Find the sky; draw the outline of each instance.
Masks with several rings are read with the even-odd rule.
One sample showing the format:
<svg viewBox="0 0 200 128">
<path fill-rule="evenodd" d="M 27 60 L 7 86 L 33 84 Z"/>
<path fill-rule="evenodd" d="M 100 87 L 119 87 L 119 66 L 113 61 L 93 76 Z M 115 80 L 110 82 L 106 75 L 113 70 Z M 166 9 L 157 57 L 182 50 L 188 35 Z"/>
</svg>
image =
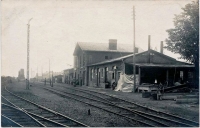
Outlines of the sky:
<svg viewBox="0 0 200 128">
<path fill-rule="evenodd" d="M 29 19 L 33 18 L 30 23 L 30 70 L 30 77 L 34 77 L 37 70 L 40 76 L 42 72 L 45 72 L 49 70 L 49 60 L 50 62 L 50 70 L 56 72 L 60 72 L 65 69 L 73 67 L 73 53 L 76 43 L 81 42 L 108 43 L 108 39 L 117 39 L 117 43 L 133 43 L 133 5 L 135 8 L 135 16 L 136 14 L 135 23 L 135 44 L 145 50 L 147 50 L 148 46 L 148 35 L 151 35 L 151 48 L 160 51 L 160 42 L 165 40 L 168 36 L 166 30 L 174 27 L 173 20 L 175 14 L 179 14 L 182 12 L 182 8 L 187 4 L 191 2 L 190 0 L 178 0 L 174 1 L 166 0 L 146 0 L 138 1 L 140 0 L 126 1 L 123 0 L 115 1 L 110 0 L 106 1 L 95 1 L 85 0 L 81 1 L 59 0 L 50 0 L 46 1 L 32 0 L 22 0 L 18 1 L 10 0 L 5 0 L 1 2 L 1 75 L 17 77 L 19 69 L 24 69 L 26 77 L 27 59 L 27 25 Z M 169 52 L 165 48 L 164 53 L 178 60 L 179 56 Z"/>
</svg>

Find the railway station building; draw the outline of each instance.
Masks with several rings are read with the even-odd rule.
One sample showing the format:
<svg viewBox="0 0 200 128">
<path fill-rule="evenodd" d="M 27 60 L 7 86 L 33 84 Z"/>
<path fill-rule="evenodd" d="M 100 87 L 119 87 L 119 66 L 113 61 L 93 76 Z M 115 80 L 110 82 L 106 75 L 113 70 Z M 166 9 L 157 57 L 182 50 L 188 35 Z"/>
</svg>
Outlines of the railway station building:
<svg viewBox="0 0 200 128">
<path fill-rule="evenodd" d="M 73 54 L 74 58 L 74 72 L 73 79 L 78 80 L 79 85 L 86 85 L 86 87 L 89 83 L 89 71 L 88 66 L 90 65 L 104 61 L 106 61 L 110 60 L 124 56 L 129 55 L 133 52 L 133 44 L 119 44 L 116 39 L 109 39 L 109 42 L 107 43 L 97 43 L 79 42 L 77 43 Z M 137 47 L 135 49 L 136 54 L 144 51 L 141 48 Z"/>
<path fill-rule="evenodd" d="M 133 73 L 133 62 L 135 63 L 136 67 L 136 85 L 139 86 L 145 83 L 150 83 L 148 84 L 155 83 L 160 83 L 164 84 L 166 81 L 169 86 L 173 84 L 173 82 L 181 80 L 182 82 L 188 81 L 192 82 L 193 80 L 194 65 L 183 62 L 177 61 L 177 60 L 162 53 L 162 50 L 159 52 L 149 49 L 149 50 L 138 53 L 135 54 L 134 62 L 133 59 L 133 54 L 128 55 L 96 63 L 88 65 L 89 76 L 88 83 L 89 86 L 96 86 L 105 88 L 107 84 L 113 85 L 112 84 L 113 82 L 117 83 L 119 79 L 120 75 L 120 73 L 124 73 L 128 75 L 134 74 Z"/>
</svg>

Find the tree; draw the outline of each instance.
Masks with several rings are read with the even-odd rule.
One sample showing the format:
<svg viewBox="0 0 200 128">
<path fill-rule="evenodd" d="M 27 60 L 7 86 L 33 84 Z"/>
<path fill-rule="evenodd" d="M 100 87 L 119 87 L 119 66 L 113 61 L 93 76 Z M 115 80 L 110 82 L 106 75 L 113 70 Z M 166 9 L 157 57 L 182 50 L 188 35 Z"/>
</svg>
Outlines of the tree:
<svg viewBox="0 0 200 128">
<path fill-rule="evenodd" d="M 174 24 L 175 28 L 169 29 L 167 31 L 169 36 L 166 40 L 166 42 L 167 46 L 165 48 L 170 51 L 175 53 L 179 53 L 181 56 L 180 58 L 184 59 L 194 64 L 195 64 L 195 84 L 198 85 L 199 73 L 199 1 L 192 1 L 194 2 L 187 4 L 183 9 L 182 7 L 183 12 L 181 14 L 177 15 L 175 15 L 174 22 Z"/>
</svg>

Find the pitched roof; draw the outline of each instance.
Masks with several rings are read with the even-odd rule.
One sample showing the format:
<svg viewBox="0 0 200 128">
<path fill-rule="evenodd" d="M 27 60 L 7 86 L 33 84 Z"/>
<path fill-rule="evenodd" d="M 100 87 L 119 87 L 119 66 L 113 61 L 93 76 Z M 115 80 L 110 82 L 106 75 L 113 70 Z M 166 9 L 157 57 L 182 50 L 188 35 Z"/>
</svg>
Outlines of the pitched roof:
<svg viewBox="0 0 200 128">
<path fill-rule="evenodd" d="M 123 56 L 121 57 L 108 60 L 97 63 L 89 65 L 90 66 L 98 65 L 103 64 L 109 63 L 112 62 L 120 61 L 126 58 L 133 56 L 133 54 L 131 54 L 129 55 Z M 144 52 L 134 54 L 136 55 L 136 56 L 144 53 L 148 51 L 144 51 Z"/>
<path fill-rule="evenodd" d="M 117 43 L 117 50 L 109 50 L 109 43 L 97 43 L 81 42 L 76 43 L 78 44 L 83 51 L 97 51 L 112 52 L 133 52 L 133 44 L 123 44 Z M 139 48 L 138 47 L 138 52 L 140 52 L 144 51 L 143 49 Z"/>
<path fill-rule="evenodd" d="M 99 65 L 109 63 L 118 61 L 122 61 L 122 60 L 133 56 L 133 54 L 128 55 L 124 56 L 121 57 L 108 60 L 93 64 L 89 65 L 90 66 Z M 158 52 L 154 50 L 150 49 L 151 52 L 158 54 L 164 57 L 177 62 L 180 64 L 181 64 L 185 65 L 183 64 L 190 65 L 189 63 L 185 63 L 185 62 L 178 61 L 175 59 L 171 57 L 164 54 Z M 148 49 L 147 51 L 139 52 L 141 53 L 136 53 L 135 56 L 141 55 L 142 54 L 148 52 Z"/>
</svg>

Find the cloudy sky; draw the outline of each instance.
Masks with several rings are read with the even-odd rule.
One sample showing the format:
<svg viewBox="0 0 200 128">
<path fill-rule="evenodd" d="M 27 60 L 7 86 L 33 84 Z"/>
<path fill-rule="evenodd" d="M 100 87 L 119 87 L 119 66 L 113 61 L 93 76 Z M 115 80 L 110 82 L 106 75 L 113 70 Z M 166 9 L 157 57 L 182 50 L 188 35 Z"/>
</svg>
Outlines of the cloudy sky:
<svg viewBox="0 0 200 128">
<path fill-rule="evenodd" d="M 83 1 L 55 0 L 42 1 L 36 0 L 22 0 L 18 1 L 10 0 L 5 0 L 1 2 L 2 15 L 1 19 L 2 23 L 1 29 L 2 37 L 1 43 L 2 49 L 1 63 L 2 69 L 1 75 L 17 76 L 20 69 L 24 68 L 26 73 L 27 53 L 27 24 L 29 19 L 33 18 L 30 24 L 30 68 L 34 73 L 30 72 L 30 76 L 37 72 L 37 68 L 40 75 L 42 71 L 48 71 L 49 67 L 49 58 L 51 63 L 51 70 L 56 71 L 61 71 L 71 67 L 68 65 L 73 65 L 73 52 L 77 42 L 89 42 L 108 43 L 108 39 L 117 39 L 118 43 L 133 43 L 133 6 L 135 6 L 136 22 L 136 44 L 144 50 L 147 50 L 148 39 L 148 35 L 151 35 L 151 45 L 152 49 L 160 50 L 160 41 L 164 41 L 168 37 L 166 30 L 174 27 L 173 22 L 174 14 L 178 14 L 182 11 L 181 8 L 191 1 L 189 0 L 178 0 L 174 1 L 164 0 L 145 0 L 141 1 L 137 0 L 131 1 L 91 1 L 87 0 Z M 164 53 L 169 55 L 177 59 L 178 56 L 170 53 L 164 49 Z"/>
</svg>

